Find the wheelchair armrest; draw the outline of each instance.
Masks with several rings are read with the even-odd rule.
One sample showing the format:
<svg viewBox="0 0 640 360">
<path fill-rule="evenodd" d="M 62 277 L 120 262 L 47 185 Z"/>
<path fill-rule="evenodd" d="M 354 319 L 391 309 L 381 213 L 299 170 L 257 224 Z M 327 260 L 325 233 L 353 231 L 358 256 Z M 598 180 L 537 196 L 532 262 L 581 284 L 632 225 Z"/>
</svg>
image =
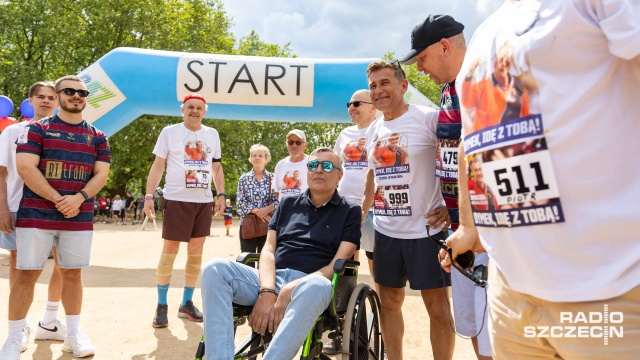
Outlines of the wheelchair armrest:
<svg viewBox="0 0 640 360">
<path fill-rule="evenodd" d="M 333 269 L 334 273 L 338 273 L 339 274 L 343 272 L 347 267 L 356 267 L 360 265 L 359 261 L 344 259 L 339 259 L 335 261 Z"/>
<path fill-rule="evenodd" d="M 260 257 L 260 253 L 255 253 L 243 252 L 237 257 L 236 262 L 243 263 L 241 264 L 246 264 L 253 261 L 258 261 Z"/>
</svg>

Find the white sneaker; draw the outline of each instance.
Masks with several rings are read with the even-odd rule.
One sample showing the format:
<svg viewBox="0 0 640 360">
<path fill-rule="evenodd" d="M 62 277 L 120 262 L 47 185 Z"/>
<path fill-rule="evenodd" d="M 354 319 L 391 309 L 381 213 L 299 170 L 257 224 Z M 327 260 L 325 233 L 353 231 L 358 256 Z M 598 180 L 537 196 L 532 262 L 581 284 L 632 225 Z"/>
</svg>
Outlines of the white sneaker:
<svg viewBox="0 0 640 360">
<path fill-rule="evenodd" d="M 64 341 L 67 333 L 67 327 L 57 319 L 48 324 L 44 325 L 40 322 L 39 323 L 36 331 L 35 340 L 47 340 Z"/>
<path fill-rule="evenodd" d="M 82 332 L 78 332 L 76 336 L 66 336 L 63 344 L 62 351 L 68 352 L 72 352 L 75 357 L 85 357 L 90 356 L 95 354 L 95 349 L 90 340 L 88 336 Z"/>
<path fill-rule="evenodd" d="M 25 323 L 22 329 L 21 334 L 21 351 L 23 352 L 27 350 L 30 337 L 30 329 L 29 325 Z"/>
<path fill-rule="evenodd" d="M 21 346 L 21 341 L 16 339 L 8 339 L 5 343 L 0 351 L 0 360 L 19 360 L 22 351 Z"/>
</svg>

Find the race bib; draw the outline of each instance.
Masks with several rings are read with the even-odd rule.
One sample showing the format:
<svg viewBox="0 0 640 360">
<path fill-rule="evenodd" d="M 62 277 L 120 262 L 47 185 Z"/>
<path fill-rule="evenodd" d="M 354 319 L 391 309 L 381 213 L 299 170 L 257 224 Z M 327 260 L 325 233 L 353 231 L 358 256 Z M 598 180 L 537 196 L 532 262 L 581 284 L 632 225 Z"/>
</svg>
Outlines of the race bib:
<svg viewBox="0 0 640 360">
<path fill-rule="evenodd" d="M 209 170 L 185 170 L 185 184 L 186 188 L 200 188 L 207 189 L 209 186 Z"/>
<path fill-rule="evenodd" d="M 378 186 L 374 198 L 374 215 L 379 216 L 411 216 L 411 203 L 410 198 L 409 185 L 405 184 L 406 185 L 388 186 Z"/>
<path fill-rule="evenodd" d="M 458 151 L 460 140 L 455 140 L 439 139 L 437 144 L 436 161 L 436 176 L 448 180 L 457 180 L 458 176 L 457 172 L 458 168 Z"/>
</svg>

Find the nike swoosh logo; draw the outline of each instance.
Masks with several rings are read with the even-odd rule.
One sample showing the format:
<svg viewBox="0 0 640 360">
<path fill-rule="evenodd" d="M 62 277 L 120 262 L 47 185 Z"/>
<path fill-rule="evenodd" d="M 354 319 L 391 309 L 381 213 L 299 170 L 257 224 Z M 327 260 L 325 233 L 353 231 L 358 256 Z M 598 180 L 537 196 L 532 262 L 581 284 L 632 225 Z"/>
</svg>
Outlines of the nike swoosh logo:
<svg viewBox="0 0 640 360">
<path fill-rule="evenodd" d="M 44 329 L 48 331 L 55 332 L 59 331 L 58 330 L 57 326 L 56 326 L 52 329 L 45 328 L 45 327 L 39 324 L 39 327 Z"/>
</svg>

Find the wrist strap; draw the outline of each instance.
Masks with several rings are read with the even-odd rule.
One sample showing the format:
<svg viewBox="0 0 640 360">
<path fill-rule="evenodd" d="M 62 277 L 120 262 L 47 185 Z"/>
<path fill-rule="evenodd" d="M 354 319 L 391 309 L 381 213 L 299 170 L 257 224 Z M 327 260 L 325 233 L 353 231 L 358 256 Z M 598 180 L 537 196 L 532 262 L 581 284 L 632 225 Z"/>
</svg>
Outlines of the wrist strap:
<svg viewBox="0 0 640 360">
<path fill-rule="evenodd" d="M 226 198 L 226 193 L 222 192 L 224 193 L 220 193 L 219 192 L 218 197 L 223 196 Z"/>
<path fill-rule="evenodd" d="M 80 192 L 82 196 L 83 196 L 85 200 L 88 200 L 89 198 L 88 194 L 83 190 L 80 191 Z"/>
<path fill-rule="evenodd" d="M 276 294 L 275 290 L 267 288 L 261 288 L 258 292 L 258 294 L 265 293 L 273 293 L 275 296 Z"/>
</svg>

